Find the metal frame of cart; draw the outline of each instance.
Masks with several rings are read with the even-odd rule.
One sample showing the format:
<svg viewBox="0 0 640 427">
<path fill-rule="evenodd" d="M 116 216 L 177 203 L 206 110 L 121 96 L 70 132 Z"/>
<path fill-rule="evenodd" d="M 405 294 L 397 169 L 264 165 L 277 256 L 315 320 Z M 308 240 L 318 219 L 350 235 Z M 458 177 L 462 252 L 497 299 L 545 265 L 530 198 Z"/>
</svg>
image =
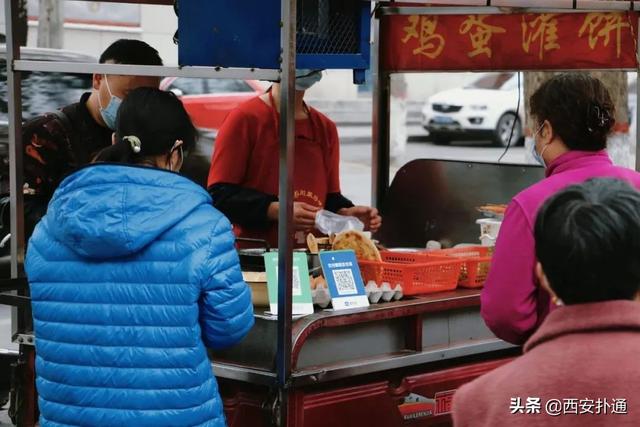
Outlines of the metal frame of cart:
<svg viewBox="0 0 640 427">
<path fill-rule="evenodd" d="M 281 30 L 282 66 L 281 70 L 239 69 L 223 69 L 212 67 L 165 67 L 101 64 L 55 63 L 21 60 L 19 47 L 15 42 L 14 26 L 17 10 L 17 0 L 5 0 L 9 123 L 11 206 L 11 281 L 0 281 L 0 291 L 8 291 L 12 294 L 0 294 L 0 303 L 15 305 L 12 315 L 13 336 L 21 345 L 21 352 L 26 351 L 33 342 L 33 335 L 21 326 L 27 324 L 30 314 L 26 283 L 22 269 L 24 258 L 23 201 L 22 188 L 23 147 L 21 139 L 21 73 L 29 71 L 70 72 L 220 78 L 245 78 L 270 80 L 282 78 L 279 186 L 281 203 L 286 207 L 279 212 L 279 248 L 286 256 L 280 256 L 279 273 L 279 307 L 277 329 L 277 367 L 275 381 L 279 394 L 279 414 L 287 414 L 288 392 L 295 382 L 292 376 L 292 351 L 291 288 L 287 285 L 292 279 L 292 243 L 288 237 L 292 234 L 292 180 L 294 152 L 294 97 L 296 38 L 296 0 L 281 0 L 282 23 Z M 425 13 L 430 14 L 501 14 L 510 12 L 500 8 L 515 8 L 519 11 L 564 13 L 574 11 L 640 11 L 640 2 L 629 1 L 575 0 L 430 0 L 431 7 L 396 7 L 389 1 L 375 2 L 378 13 L 389 14 Z M 374 107 L 373 111 L 372 172 L 373 203 L 381 208 L 389 185 L 389 72 L 381 68 L 379 50 L 380 30 L 378 20 L 373 21 L 374 45 L 373 49 Z M 171 5 L 173 0 L 108 0 L 114 2 L 127 3 Z M 636 145 L 636 169 L 640 169 L 640 144 Z M 288 425 L 287 415 L 279 418 L 279 425 Z M 416 0 L 405 0 L 405 3 L 424 3 Z M 640 110 L 636 110 L 637 117 L 640 122 Z"/>
</svg>

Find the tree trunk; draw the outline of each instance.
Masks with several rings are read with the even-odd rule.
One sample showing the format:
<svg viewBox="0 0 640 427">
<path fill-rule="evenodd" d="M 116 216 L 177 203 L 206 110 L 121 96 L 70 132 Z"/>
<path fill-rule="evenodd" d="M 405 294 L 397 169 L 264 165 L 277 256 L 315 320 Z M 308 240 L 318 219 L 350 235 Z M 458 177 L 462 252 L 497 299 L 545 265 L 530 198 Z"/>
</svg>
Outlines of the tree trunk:
<svg viewBox="0 0 640 427">
<path fill-rule="evenodd" d="M 57 0 L 40 0 L 38 32 L 38 47 L 60 49 L 63 47 L 63 23 L 64 23 L 62 11 L 63 3 Z"/>
</svg>

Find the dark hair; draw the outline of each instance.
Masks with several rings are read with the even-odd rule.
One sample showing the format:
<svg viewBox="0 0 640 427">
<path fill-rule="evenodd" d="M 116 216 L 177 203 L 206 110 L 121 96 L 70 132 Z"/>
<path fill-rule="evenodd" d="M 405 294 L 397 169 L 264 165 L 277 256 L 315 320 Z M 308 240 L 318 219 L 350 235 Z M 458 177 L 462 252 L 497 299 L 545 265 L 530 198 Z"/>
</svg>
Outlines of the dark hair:
<svg viewBox="0 0 640 427">
<path fill-rule="evenodd" d="M 177 140 L 183 140 L 183 151 L 189 151 L 195 146 L 198 134 L 189 117 L 181 101 L 172 93 L 155 88 L 142 87 L 132 90 L 124 100 L 118 111 L 116 123 L 116 143 L 100 152 L 96 157 L 96 162 L 142 163 L 151 157 L 169 153 Z"/>
<path fill-rule="evenodd" d="M 530 112 L 540 125 L 546 119 L 552 124 L 554 132 L 558 134 L 568 148 L 574 150 L 597 151 L 605 148 L 608 135 L 615 124 L 615 107 L 609 92 L 600 80 L 584 73 L 564 73 L 553 77 L 543 83 L 530 98 Z"/>
<path fill-rule="evenodd" d="M 536 254 L 554 291 L 567 304 L 574 304 L 623 299 L 632 300 L 640 290 L 640 193 L 623 181 L 599 178 L 587 181 L 583 184 L 569 187 L 557 194 L 545 203 L 537 217 L 535 228 Z"/>
<path fill-rule="evenodd" d="M 131 39 L 119 39 L 110 45 L 102 54 L 99 59 L 99 63 L 103 63 L 110 61 L 118 64 L 141 65 L 154 65 L 159 66 L 164 65 L 159 55 L 158 51 L 143 41 Z"/>
</svg>

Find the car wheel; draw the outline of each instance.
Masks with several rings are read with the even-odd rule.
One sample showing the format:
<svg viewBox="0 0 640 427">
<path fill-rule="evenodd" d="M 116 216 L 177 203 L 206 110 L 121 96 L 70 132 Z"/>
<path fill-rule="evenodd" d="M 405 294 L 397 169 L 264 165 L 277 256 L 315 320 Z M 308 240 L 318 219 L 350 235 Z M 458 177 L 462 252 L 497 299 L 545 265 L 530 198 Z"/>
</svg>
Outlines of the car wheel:
<svg viewBox="0 0 640 427">
<path fill-rule="evenodd" d="M 494 132 L 494 144 L 501 147 L 507 147 L 509 144 L 509 139 L 511 135 L 511 146 L 516 146 L 519 142 L 523 135 L 522 128 L 520 121 L 514 113 L 505 113 L 499 119 Z M 513 135 L 511 133 L 513 128 Z"/>
</svg>

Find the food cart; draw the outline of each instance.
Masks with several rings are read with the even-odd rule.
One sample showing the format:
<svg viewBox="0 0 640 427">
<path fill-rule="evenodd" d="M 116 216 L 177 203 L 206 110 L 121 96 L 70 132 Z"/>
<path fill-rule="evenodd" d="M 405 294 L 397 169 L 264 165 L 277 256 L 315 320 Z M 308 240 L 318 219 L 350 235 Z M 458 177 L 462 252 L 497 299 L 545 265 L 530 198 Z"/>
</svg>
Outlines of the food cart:
<svg viewBox="0 0 640 427">
<path fill-rule="evenodd" d="M 11 155 L 11 218 L 12 280 L 2 282 L 3 290 L 18 293 L 0 295 L 0 303 L 14 304 L 14 336 L 20 347 L 20 425 L 33 426 L 37 412 L 33 379 L 33 335 L 31 331 L 28 291 L 21 267 L 24 250 L 22 219 L 21 171 L 22 163 L 20 88 L 20 73 L 28 70 L 226 78 L 281 79 L 280 203 L 288 208 L 280 210 L 279 233 L 278 318 L 256 311 L 256 325 L 244 341 L 232 348 L 211 354 L 229 426 L 340 426 L 366 424 L 373 426 L 449 425 L 453 392 L 461 385 L 508 361 L 520 350 L 494 337 L 480 318 L 479 289 L 456 289 L 348 311 L 316 310 L 314 314 L 292 320 L 292 236 L 293 106 L 296 53 L 296 11 L 299 1 L 282 0 L 280 39 L 282 66 L 278 68 L 236 68 L 209 66 L 160 67 L 96 64 L 40 63 L 20 60 L 20 51 L 13 41 L 11 22 L 16 14 L 16 0 L 5 1 L 7 21 L 8 72 Z M 389 184 L 389 75 L 394 72 L 420 72 L 442 70 L 561 69 L 637 69 L 638 4 L 631 1 L 616 2 L 569 0 L 431 0 L 429 7 L 420 2 L 370 2 L 373 7 L 373 75 L 375 80 L 372 149 L 373 201 L 386 218 L 378 239 L 389 246 L 423 247 L 427 240 L 448 240 L 454 244 L 477 240 L 476 207 L 487 202 L 504 203 L 523 188 L 543 177 L 541 168 L 515 165 L 419 160 L 406 164 Z M 504 22 L 505 32 L 518 30 L 539 17 L 543 23 L 557 14 L 569 23 L 584 22 L 587 13 L 600 13 L 618 19 L 621 41 L 593 51 L 587 64 L 580 62 L 584 51 L 567 52 L 564 60 L 544 61 L 545 32 L 528 40 L 536 43 L 531 56 L 510 54 L 490 56 L 484 61 L 457 48 L 457 56 L 444 48 L 447 38 L 466 39 L 475 50 L 493 46 L 490 41 L 476 47 L 468 34 L 459 32 L 460 19 L 473 18 L 481 24 Z M 174 4 L 169 0 L 144 0 L 136 3 Z M 438 28 L 438 19 L 450 21 Z M 486 31 L 478 39 L 487 40 Z"/>
</svg>

